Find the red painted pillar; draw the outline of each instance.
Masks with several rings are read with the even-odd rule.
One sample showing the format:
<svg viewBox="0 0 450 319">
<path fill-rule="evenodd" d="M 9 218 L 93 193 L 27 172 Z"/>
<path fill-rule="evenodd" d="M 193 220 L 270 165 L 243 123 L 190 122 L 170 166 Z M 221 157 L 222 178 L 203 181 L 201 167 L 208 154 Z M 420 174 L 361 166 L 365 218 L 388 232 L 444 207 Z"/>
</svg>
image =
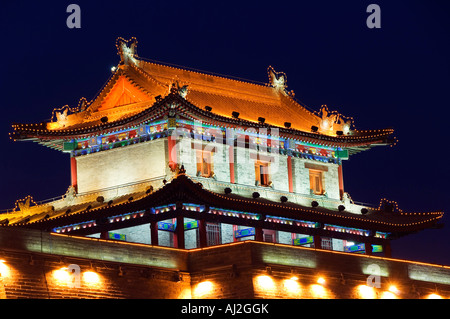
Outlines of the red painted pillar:
<svg viewBox="0 0 450 319">
<path fill-rule="evenodd" d="M 154 221 L 156 222 L 151 222 L 150 225 L 151 245 L 157 245 L 155 246 L 159 245 L 158 236 L 158 222 Z"/>
<path fill-rule="evenodd" d="M 169 161 L 169 166 L 172 171 L 173 171 L 176 169 L 177 161 L 176 155 L 177 157 L 176 150 L 176 138 L 171 136 L 169 136 L 168 139 L 168 143 Z"/>
<path fill-rule="evenodd" d="M 103 239 L 107 240 L 108 239 L 109 239 L 108 231 L 102 231 L 100 234 L 100 238 Z"/>
<path fill-rule="evenodd" d="M 292 160 L 291 156 L 288 156 L 287 159 L 288 178 L 289 188 L 289 192 L 293 193 L 293 182 L 292 165 Z"/>
<path fill-rule="evenodd" d="M 261 241 L 262 243 L 263 239 L 263 229 L 260 227 L 255 227 L 255 241 Z"/>
<path fill-rule="evenodd" d="M 321 240 L 322 242 L 321 236 L 317 235 L 314 235 L 314 248 L 318 249 L 322 249 L 322 245 Z"/>
<path fill-rule="evenodd" d="M 370 255 L 374 254 L 372 252 L 372 245 L 369 243 L 365 243 L 365 253 L 366 255 Z"/>
<path fill-rule="evenodd" d="M 237 242 L 238 240 L 235 235 L 237 230 L 238 230 L 238 225 L 233 225 L 233 242 Z"/>
<path fill-rule="evenodd" d="M 200 248 L 208 247 L 207 246 L 207 239 L 206 228 L 206 224 L 205 220 L 199 220 L 199 242 Z"/>
<path fill-rule="evenodd" d="M 338 171 L 339 185 L 340 197 L 342 201 L 344 191 L 343 175 L 342 164 L 341 163 L 338 167 Z"/>
<path fill-rule="evenodd" d="M 235 183 L 235 177 L 234 160 L 234 147 L 233 145 L 229 145 L 229 159 L 230 177 L 230 183 Z"/>
<path fill-rule="evenodd" d="M 77 165 L 75 156 L 70 158 L 71 170 L 71 184 L 77 191 Z"/>
<path fill-rule="evenodd" d="M 184 217 L 182 216 L 177 216 L 176 221 L 176 236 L 177 248 L 181 249 L 185 249 L 184 227 Z"/>
<path fill-rule="evenodd" d="M 387 243 L 383 245 L 384 252 L 384 256 L 388 258 L 391 258 L 392 257 L 391 246 L 390 242 L 387 242 Z"/>
</svg>

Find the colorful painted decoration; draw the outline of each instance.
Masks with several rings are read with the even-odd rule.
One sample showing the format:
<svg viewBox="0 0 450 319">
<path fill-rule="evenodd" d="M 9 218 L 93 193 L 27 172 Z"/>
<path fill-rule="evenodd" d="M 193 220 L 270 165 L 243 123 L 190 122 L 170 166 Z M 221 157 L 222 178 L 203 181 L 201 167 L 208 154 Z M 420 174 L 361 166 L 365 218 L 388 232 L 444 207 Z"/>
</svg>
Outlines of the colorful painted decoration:
<svg viewBox="0 0 450 319">
<path fill-rule="evenodd" d="M 255 228 L 246 228 L 244 229 L 236 230 L 235 233 L 235 238 L 240 238 L 244 237 L 253 236 L 255 235 Z"/>
<path fill-rule="evenodd" d="M 344 247 L 344 251 L 347 252 L 353 253 L 358 252 L 364 252 L 365 250 L 365 244 L 363 243 L 359 244 Z"/>
<path fill-rule="evenodd" d="M 371 247 L 372 245 L 372 252 L 375 253 L 379 253 L 383 252 L 383 246 L 381 245 L 376 245 L 372 244 Z"/>
<path fill-rule="evenodd" d="M 158 230 L 174 232 L 175 230 L 175 225 L 172 223 L 162 222 L 158 222 Z"/>
<path fill-rule="evenodd" d="M 294 246 L 299 246 L 313 243 L 314 241 L 314 237 L 312 236 L 306 236 L 308 237 L 297 238 L 293 239 L 292 242 Z"/>
<path fill-rule="evenodd" d="M 127 238 L 125 234 L 121 234 L 112 232 L 108 232 L 108 238 L 114 240 L 119 240 L 126 241 L 126 237 Z"/>
</svg>

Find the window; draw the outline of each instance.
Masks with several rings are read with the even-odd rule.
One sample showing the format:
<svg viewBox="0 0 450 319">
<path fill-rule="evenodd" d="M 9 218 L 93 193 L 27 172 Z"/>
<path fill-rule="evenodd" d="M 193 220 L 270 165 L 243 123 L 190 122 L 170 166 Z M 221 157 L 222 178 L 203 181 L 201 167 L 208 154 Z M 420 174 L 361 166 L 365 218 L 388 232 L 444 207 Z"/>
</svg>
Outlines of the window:
<svg viewBox="0 0 450 319">
<path fill-rule="evenodd" d="M 221 244 L 221 225 L 217 223 L 206 223 L 207 244 L 207 246 L 210 246 L 217 245 Z"/>
<path fill-rule="evenodd" d="M 266 242 L 270 242 L 275 243 L 276 241 L 276 231 L 274 230 L 270 230 L 264 229 L 263 232 L 263 241 Z"/>
<path fill-rule="evenodd" d="M 197 150 L 196 156 L 197 166 L 197 176 L 207 177 L 211 177 L 212 175 L 212 153 L 209 151 L 201 150 Z"/>
<path fill-rule="evenodd" d="M 311 170 L 309 171 L 310 183 L 310 188 L 313 194 L 319 195 L 323 195 L 325 193 L 324 192 L 323 171 Z"/>
<path fill-rule="evenodd" d="M 269 173 L 269 164 L 268 162 L 256 161 L 255 164 L 255 179 L 256 185 L 263 186 L 269 186 L 270 182 Z"/>
<path fill-rule="evenodd" d="M 321 240 L 321 248 L 324 249 L 329 250 L 333 250 L 332 243 L 332 238 L 323 237 Z"/>
</svg>

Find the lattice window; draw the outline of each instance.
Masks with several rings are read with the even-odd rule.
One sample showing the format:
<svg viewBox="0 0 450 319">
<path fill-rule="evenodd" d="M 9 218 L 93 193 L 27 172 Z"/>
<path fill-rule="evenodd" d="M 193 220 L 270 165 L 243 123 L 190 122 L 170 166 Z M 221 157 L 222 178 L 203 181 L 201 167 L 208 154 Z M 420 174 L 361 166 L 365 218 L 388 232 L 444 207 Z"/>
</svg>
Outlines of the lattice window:
<svg viewBox="0 0 450 319">
<path fill-rule="evenodd" d="M 274 242 L 273 235 L 274 234 L 264 234 L 264 242 Z"/>
<path fill-rule="evenodd" d="M 217 245 L 221 244 L 221 225 L 217 223 L 206 223 L 207 247 L 208 246 Z"/>
<path fill-rule="evenodd" d="M 324 249 L 329 250 L 333 250 L 332 242 L 332 238 L 323 237 L 321 241 L 321 248 Z"/>
</svg>

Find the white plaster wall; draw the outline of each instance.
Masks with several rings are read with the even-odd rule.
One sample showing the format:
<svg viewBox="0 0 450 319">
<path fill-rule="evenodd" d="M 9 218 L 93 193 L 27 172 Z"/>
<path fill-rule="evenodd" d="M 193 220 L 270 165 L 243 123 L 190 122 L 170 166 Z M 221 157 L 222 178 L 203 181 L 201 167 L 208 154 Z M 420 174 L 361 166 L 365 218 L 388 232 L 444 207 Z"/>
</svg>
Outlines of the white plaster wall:
<svg viewBox="0 0 450 319">
<path fill-rule="evenodd" d="M 231 243 L 232 243 L 234 239 L 233 235 L 233 226 L 234 225 L 230 224 L 221 223 L 221 234 L 222 244 Z"/>
<path fill-rule="evenodd" d="M 126 240 L 127 242 L 131 242 L 149 244 L 151 243 L 150 234 L 150 225 L 148 224 L 142 224 L 144 225 L 140 225 L 131 227 L 123 228 L 111 231 L 111 232 L 126 235 Z"/>
<path fill-rule="evenodd" d="M 332 247 L 334 251 L 344 251 L 344 240 L 332 238 Z"/>
<path fill-rule="evenodd" d="M 259 152 L 252 149 L 235 148 L 235 179 L 236 183 L 251 186 L 255 186 L 255 169 L 256 155 L 261 154 L 269 157 L 274 160 L 270 162 L 269 169 L 270 180 L 273 182 L 273 189 L 283 191 L 289 191 L 287 156 L 282 155 L 275 153 Z M 270 188 L 264 187 L 266 189 Z"/>
<path fill-rule="evenodd" d="M 177 162 L 181 165 L 183 165 L 187 175 L 192 176 L 196 176 L 197 172 L 196 157 L 195 150 L 192 149 L 191 144 L 193 140 L 189 138 L 183 138 L 179 137 L 176 144 L 177 150 Z"/>
<path fill-rule="evenodd" d="M 273 188 L 276 190 L 284 191 L 288 192 L 289 190 L 288 168 L 287 161 L 287 156 L 276 154 L 274 155 L 269 153 L 268 155 L 273 156 L 275 160 L 270 165 L 270 177 L 273 183 Z"/>
<path fill-rule="evenodd" d="M 185 238 L 185 247 L 186 249 L 190 249 L 197 248 L 197 242 L 198 232 L 198 228 L 194 228 L 196 229 L 185 230 L 184 234 Z M 195 221 L 194 219 L 186 218 L 184 218 L 184 223 Z"/>
<path fill-rule="evenodd" d="M 235 182 L 238 184 L 242 184 L 251 186 L 255 186 L 255 170 L 254 166 L 255 160 L 250 158 L 250 149 L 237 147 L 234 152 Z"/>
<path fill-rule="evenodd" d="M 76 158 L 77 164 L 77 173 L 78 193 L 88 192 L 130 183 L 137 182 L 152 178 L 164 176 L 166 172 L 166 155 L 164 138 L 146 142 L 113 149 L 78 157 Z"/>
<path fill-rule="evenodd" d="M 317 164 L 318 165 L 325 166 L 329 169 L 324 173 L 324 184 L 328 199 L 329 198 L 340 200 L 339 189 L 339 185 L 338 166 L 337 164 L 316 162 L 316 161 L 302 159 L 293 157 L 292 160 L 293 184 L 294 192 L 302 194 L 309 195 L 310 193 L 309 168 L 305 168 L 305 163 Z"/>
<path fill-rule="evenodd" d="M 229 147 L 231 146 L 215 143 L 214 142 L 215 151 L 213 157 L 213 170 L 215 174 L 217 181 L 226 182 L 230 182 L 230 177 L 229 152 Z"/>
<path fill-rule="evenodd" d="M 174 234 L 173 233 L 168 231 L 164 231 L 158 230 L 158 245 L 161 246 L 169 247 L 173 247 L 173 238 Z"/>
<path fill-rule="evenodd" d="M 297 193 L 309 195 L 310 193 L 309 169 L 305 168 L 305 160 L 299 158 L 293 157 L 292 160 L 293 183 L 293 189 L 295 193 Z"/>
<path fill-rule="evenodd" d="M 324 176 L 325 182 L 325 188 L 327 193 L 327 197 L 339 200 L 340 199 L 339 184 L 338 166 L 337 164 L 333 164 L 329 163 L 331 164 L 327 164 L 328 168 L 328 172 L 325 172 Z"/>
<path fill-rule="evenodd" d="M 281 231 L 277 231 L 277 239 L 278 243 L 285 244 L 293 245 L 292 244 L 292 233 L 290 232 Z"/>
</svg>

